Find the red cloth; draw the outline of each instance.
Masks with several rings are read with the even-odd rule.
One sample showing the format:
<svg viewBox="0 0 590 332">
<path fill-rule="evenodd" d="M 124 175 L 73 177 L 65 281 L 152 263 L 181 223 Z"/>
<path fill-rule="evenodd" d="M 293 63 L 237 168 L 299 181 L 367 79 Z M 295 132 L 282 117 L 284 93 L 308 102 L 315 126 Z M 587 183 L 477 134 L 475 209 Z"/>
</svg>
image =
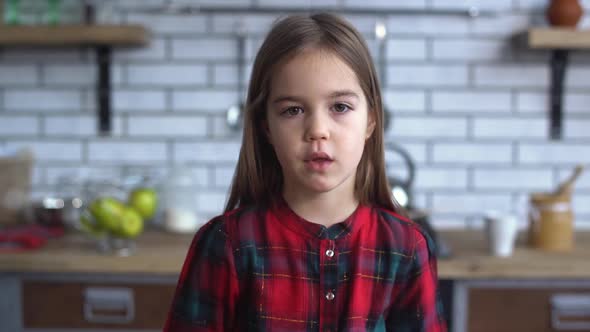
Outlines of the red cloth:
<svg viewBox="0 0 590 332">
<path fill-rule="evenodd" d="M 414 331 L 440 332 L 447 329 L 442 313 L 441 299 L 437 290 L 437 271 L 433 242 L 417 224 L 390 211 L 370 206 L 360 206 L 349 218 L 328 228 L 305 220 L 294 213 L 282 199 L 271 208 L 247 208 L 235 210 L 215 218 L 201 228 L 194 238 L 183 267 L 164 332 L 213 331 Z"/>
<path fill-rule="evenodd" d="M 63 227 L 53 227 L 49 228 L 38 225 L 25 225 L 0 230 L 0 253 L 7 252 L 18 252 L 25 251 L 41 247 L 45 244 L 47 239 L 61 236 L 65 233 Z"/>
</svg>

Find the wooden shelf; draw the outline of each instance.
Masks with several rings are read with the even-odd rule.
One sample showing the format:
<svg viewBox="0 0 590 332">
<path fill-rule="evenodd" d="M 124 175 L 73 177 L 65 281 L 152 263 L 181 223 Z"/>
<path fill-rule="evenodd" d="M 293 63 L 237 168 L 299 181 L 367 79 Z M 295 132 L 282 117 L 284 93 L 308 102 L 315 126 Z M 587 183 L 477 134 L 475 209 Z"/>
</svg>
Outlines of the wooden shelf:
<svg viewBox="0 0 590 332">
<path fill-rule="evenodd" d="M 530 48 L 537 49 L 590 49 L 590 30 L 581 30 L 562 28 L 533 28 L 528 30 L 528 43 Z"/>
<path fill-rule="evenodd" d="M 551 79 L 551 86 L 550 91 L 551 95 L 550 114 L 550 135 L 551 139 L 556 140 L 561 139 L 563 135 L 562 120 L 564 84 L 569 55 L 570 51 L 583 50 L 590 50 L 590 30 L 578 30 L 574 28 L 550 27 L 544 28 L 530 28 L 524 33 L 525 41 L 528 47 L 532 49 L 543 50 L 549 50 L 551 55 L 550 59 Z"/>
<path fill-rule="evenodd" d="M 98 45 L 119 46 L 140 46 L 148 43 L 149 37 L 149 33 L 144 27 L 136 25 L 74 25 L 52 26 L 12 26 L 0 25 L 0 46 L 29 46 L 33 47 Z"/>
<path fill-rule="evenodd" d="M 98 132 L 102 135 L 109 135 L 112 125 L 110 94 L 111 96 L 110 67 L 113 47 L 121 47 L 142 46 L 149 42 L 149 32 L 143 26 L 135 25 L 72 25 L 50 26 L 14 26 L 0 25 L 0 47 L 90 47 L 94 49 L 97 55 L 96 59 L 98 70 L 98 75 L 96 88 L 98 124 Z"/>
</svg>

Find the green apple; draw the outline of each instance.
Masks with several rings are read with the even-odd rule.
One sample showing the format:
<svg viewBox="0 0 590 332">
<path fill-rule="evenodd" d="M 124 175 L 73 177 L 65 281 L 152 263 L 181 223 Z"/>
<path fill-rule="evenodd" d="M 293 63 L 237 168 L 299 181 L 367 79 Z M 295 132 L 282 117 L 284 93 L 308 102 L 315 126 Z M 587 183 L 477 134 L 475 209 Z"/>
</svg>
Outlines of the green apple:
<svg viewBox="0 0 590 332">
<path fill-rule="evenodd" d="M 117 199 L 110 197 L 104 197 L 96 200 L 90 204 L 89 209 L 91 215 L 96 221 L 96 226 L 101 229 L 111 232 L 117 230 L 119 227 L 121 216 L 125 208 L 125 205 Z"/>
<path fill-rule="evenodd" d="M 144 223 L 142 218 L 140 214 L 134 209 L 130 207 L 125 207 L 121 215 L 119 227 L 114 234 L 127 238 L 134 238 L 138 236 L 143 230 Z"/>
<path fill-rule="evenodd" d="M 154 189 L 150 188 L 135 188 L 129 195 L 128 201 L 128 205 L 137 211 L 141 217 L 147 220 L 151 218 L 155 215 L 157 207 L 158 201 L 157 193 Z"/>
<path fill-rule="evenodd" d="M 101 237 L 105 235 L 106 231 L 101 228 L 96 224 L 91 221 L 92 217 L 88 214 L 84 214 L 80 216 L 80 229 L 85 232 L 96 237 Z"/>
</svg>

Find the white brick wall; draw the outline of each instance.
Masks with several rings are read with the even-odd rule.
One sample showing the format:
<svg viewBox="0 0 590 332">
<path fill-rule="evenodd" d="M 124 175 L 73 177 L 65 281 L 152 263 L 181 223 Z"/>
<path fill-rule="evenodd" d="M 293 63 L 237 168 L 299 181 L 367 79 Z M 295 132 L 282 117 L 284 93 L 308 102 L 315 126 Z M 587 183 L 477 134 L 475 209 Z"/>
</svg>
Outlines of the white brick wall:
<svg viewBox="0 0 590 332">
<path fill-rule="evenodd" d="M 463 86 L 467 85 L 468 75 L 467 67 L 460 65 L 423 65 L 395 65 L 389 66 L 387 70 L 388 80 L 387 85 L 406 86 Z"/>
<path fill-rule="evenodd" d="M 89 162 L 120 163 L 136 163 L 149 165 L 152 163 L 164 163 L 167 159 L 167 153 L 166 144 L 160 141 L 146 142 L 134 142 L 119 140 L 100 140 L 96 141 L 92 141 L 88 143 L 88 155 L 87 157 Z"/>
<path fill-rule="evenodd" d="M 42 84 L 49 86 L 55 85 L 58 86 L 93 86 L 96 84 L 97 72 L 96 68 L 88 66 L 87 64 L 59 64 L 61 65 L 46 64 L 43 68 L 43 75 Z"/>
<path fill-rule="evenodd" d="M 421 167 L 416 176 L 416 188 L 420 190 L 436 190 L 463 191 L 468 188 L 468 174 L 466 170 L 459 168 L 455 169 L 445 168 Z"/>
<path fill-rule="evenodd" d="M 138 48 L 131 48 L 117 49 L 113 50 L 114 58 L 116 61 L 127 60 L 131 61 L 144 60 L 161 60 L 165 59 L 167 54 L 166 51 L 167 40 L 155 36 L 146 47 Z"/>
<path fill-rule="evenodd" d="M 345 15 L 365 36 L 373 54 L 378 47 L 373 33 L 377 18 L 386 18 L 388 30 L 386 49 L 388 81 L 383 94 L 384 102 L 394 117 L 385 139 L 397 142 L 409 151 L 417 165 L 415 188 L 417 205 L 433 212 L 433 221 L 437 226 L 459 228 L 481 225 L 481 212 L 491 208 L 512 210 L 526 198 L 529 192 L 550 190 L 569 175 L 576 163 L 590 164 L 590 67 L 585 51 L 575 54 L 567 74 L 564 101 L 564 138 L 560 141 L 548 140 L 549 86 L 548 52 L 529 50 L 514 43 L 513 37 L 533 25 L 543 24 L 547 0 L 477 0 L 480 9 L 498 11 L 497 15 L 472 19 L 460 16 L 414 15 L 371 16 L 350 13 Z M 96 134 L 95 99 L 96 68 L 94 52 L 84 49 L 54 49 L 3 48 L 0 53 L 0 148 L 32 147 L 38 157 L 34 171 L 35 195 L 47 192 L 60 174 L 84 174 L 123 165 L 152 166 L 163 173 L 176 163 L 184 163 L 193 170 L 199 192 L 194 205 L 203 216 L 210 217 L 221 211 L 239 153 L 241 132 L 230 131 L 225 124 L 225 110 L 238 101 L 235 30 L 239 22 L 244 23 L 247 33 L 248 78 L 254 56 L 276 15 L 259 13 L 170 15 L 144 13 L 137 9 L 164 5 L 165 0 L 117 0 L 117 12 L 113 21 L 144 24 L 152 33 L 150 44 L 142 48 L 118 48 L 113 51 L 112 81 L 113 137 L 101 137 Z M 201 0 L 199 4 L 240 8 L 253 6 L 280 6 L 292 8 L 343 7 L 351 9 L 462 9 L 467 2 L 450 0 L 294 0 Z M 588 171 L 577 182 L 574 203 L 577 227 L 590 229 L 590 176 Z M 388 173 L 401 177 L 407 174 L 399 157 L 387 152 Z M 590 27 L 590 14 L 579 27 Z M 68 0 L 65 5 L 72 7 L 78 1 Z M 590 10 L 590 0 L 583 4 Z"/>
<path fill-rule="evenodd" d="M 533 65 L 524 64 L 520 65 L 514 65 L 508 64 L 506 65 L 487 65 L 477 66 L 475 69 L 475 85 L 480 86 L 509 87 L 548 87 L 549 77 L 549 69 L 545 64 Z"/>
<path fill-rule="evenodd" d="M 419 17 L 407 16 L 394 16 L 389 19 L 387 29 L 391 34 L 396 36 L 400 35 L 423 36 L 445 36 L 466 35 L 469 31 L 469 21 L 459 17 L 417 16 Z"/>
<path fill-rule="evenodd" d="M 97 118 L 93 115 L 84 115 L 56 116 L 50 115 L 44 118 L 44 134 L 49 137 L 67 137 L 71 136 L 84 137 L 93 137 L 96 135 L 97 127 Z M 113 116 L 112 136 L 122 136 L 123 126 L 121 117 Z"/>
<path fill-rule="evenodd" d="M 506 0 L 478 1 L 472 2 L 468 1 L 446 0 L 432 0 L 432 7 L 436 8 L 451 9 L 464 9 L 468 4 L 472 3 L 476 5 L 483 10 L 503 10 L 510 9 L 512 5 L 512 0 Z"/>
<path fill-rule="evenodd" d="M 552 164 L 565 164 L 586 163 L 590 163 L 590 144 L 586 143 L 561 143 L 539 144 L 528 144 L 524 143 L 519 146 L 519 162 L 525 164 L 541 164 L 545 165 Z"/>
<path fill-rule="evenodd" d="M 38 71 L 36 66 L 30 65 L 0 65 L 0 86 L 7 85 L 20 85 L 29 86 L 37 84 L 39 80 L 38 76 Z"/>
<path fill-rule="evenodd" d="M 192 143 L 176 143 L 174 149 L 175 162 L 186 162 L 190 161 L 216 163 L 217 162 L 233 163 L 237 162 L 240 146 L 237 142 L 226 142 L 214 141 L 216 142 Z"/>
<path fill-rule="evenodd" d="M 172 40 L 172 59 L 175 60 L 229 60 L 236 59 L 237 49 L 237 41 L 232 39 L 224 38 L 218 38 L 216 39 L 176 39 Z"/>
<path fill-rule="evenodd" d="M 4 90 L 4 109 L 7 111 L 37 111 L 41 112 L 54 111 L 70 111 L 75 112 L 80 110 L 82 97 L 81 92 L 70 89 L 65 90 L 49 89 L 26 89 L 8 88 Z"/>
<path fill-rule="evenodd" d="M 471 34 L 477 36 L 482 36 L 489 37 L 487 36 L 500 37 L 505 39 L 510 37 L 517 31 L 525 31 L 532 23 L 532 19 L 530 15 L 513 13 L 509 12 L 505 12 L 500 15 L 489 17 L 481 17 L 472 22 L 472 26 Z"/>
<path fill-rule="evenodd" d="M 127 111 L 131 112 L 138 111 L 163 111 L 167 110 L 166 103 L 166 92 L 163 90 L 152 90 L 144 89 L 135 91 L 131 90 L 118 89 L 112 92 L 112 105 L 115 112 L 122 111 Z"/>
<path fill-rule="evenodd" d="M 63 162 L 82 163 L 82 142 L 74 142 L 70 139 L 66 140 L 62 139 L 58 140 L 49 140 L 45 139 L 43 140 L 36 140 L 18 141 L 6 140 L 6 147 L 9 149 L 18 149 L 26 147 L 31 148 L 35 156 L 35 160 L 40 163 L 49 162 Z"/>
<path fill-rule="evenodd" d="M 482 194 L 478 193 L 460 194 L 434 193 L 433 198 L 433 211 L 440 214 L 448 214 L 455 215 L 467 213 L 476 216 L 481 216 L 487 210 L 496 209 L 506 211 L 510 211 L 512 207 L 512 199 L 510 195 L 502 194 Z"/>
<path fill-rule="evenodd" d="M 235 90 L 222 91 L 218 90 L 198 90 L 185 91 L 175 91 L 172 95 L 172 110 L 177 111 L 193 111 L 197 110 L 206 111 L 215 111 L 222 112 L 230 106 L 237 103 L 238 92 Z"/>
<path fill-rule="evenodd" d="M 473 125 L 473 135 L 477 138 L 489 138 L 504 139 L 535 138 L 542 139 L 546 137 L 547 133 L 548 121 L 544 118 L 528 118 L 524 119 L 506 118 L 502 119 L 482 118 L 475 118 Z"/>
<path fill-rule="evenodd" d="M 586 65 L 587 66 L 579 66 L 573 70 L 569 70 L 566 75 L 566 79 L 565 86 L 568 88 L 574 88 L 578 87 L 585 88 L 590 88 L 590 66 Z"/>
<path fill-rule="evenodd" d="M 460 118 L 452 118 L 428 116 L 414 117 L 407 117 L 394 117 L 391 124 L 392 127 L 390 131 L 395 137 L 412 137 L 423 138 L 446 137 L 466 137 L 467 133 L 467 123 L 466 119 Z"/>
<path fill-rule="evenodd" d="M 157 35 L 184 34 L 189 34 L 202 33 L 206 31 L 206 17 L 202 16 L 188 16 L 166 15 L 144 14 L 138 14 L 134 13 L 130 10 L 131 14 L 128 15 L 127 20 L 128 23 L 141 24 L 149 27 L 152 32 Z"/>
<path fill-rule="evenodd" d="M 440 40 L 434 40 L 433 45 L 433 58 L 436 60 L 457 60 L 470 61 L 493 60 L 509 58 L 510 53 L 510 49 L 504 40 L 490 40 L 480 39 L 476 40 L 458 39 L 451 39 L 447 40 L 444 39 Z M 462 50 L 461 52 L 457 52 L 457 50 Z"/>
<path fill-rule="evenodd" d="M 476 91 L 463 92 L 453 91 L 432 92 L 432 110 L 436 112 L 477 112 L 476 114 L 483 112 L 494 114 L 507 113 L 511 112 L 511 95 L 508 90 L 504 92 Z"/>
<path fill-rule="evenodd" d="M 382 97 L 384 100 L 385 107 L 392 112 L 402 111 L 423 112 L 426 110 L 426 94 L 422 91 L 390 90 L 385 90 Z"/>
<path fill-rule="evenodd" d="M 272 15 L 253 14 L 251 15 L 241 17 L 243 23 L 246 28 L 248 33 L 255 34 L 263 34 L 267 32 L 271 24 L 276 20 L 276 16 Z M 214 14 L 212 17 L 212 28 L 214 33 L 222 33 L 226 34 L 235 32 L 238 23 L 233 15 L 221 14 Z"/>
<path fill-rule="evenodd" d="M 226 200 L 226 196 L 225 192 L 209 192 L 207 193 L 200 193 L 197 198 L 197 205 L 199 209 L 202 213 L 202 217 L 206 219 L 203 220 L 208 220 L 212 217 L 221 213 L 219 212 L 223 210 Z"/>
<path fill-rule="evenodd" d="M 371 1 L 361 0 L 344 0 L 344 5 L 349 7 L 356 8 L 373 8 L 377 9 L 382 8 L 418 8 L 418 9 L 426 7 L 426 0 L 399 0 L 395 1 L 383 0 L 375 0 Z M 327 0 L 328 3 L 334 0 Z M 274 2 L 278 2 L 277 0 Z"/>
<path fill-rule="evenodd" d="M 202 85 L 207 82 L 207 69 L 205 65 L 195 64 L 196 65 L 176 64 L 157 65 L 151 64 L 134 64 L 127 67 L 128 75 L 128 83 L 132 84 L 156 86 L 171 86 Z"/>
<path fill-rule="evenodd" d="M 388 40 L 386 47 L 386 55 L 387 59 L 404 60 L 424 60 L 427 56 L 427 52 L 426 48 L 427 44 L 425 39 L 412 39 L 392 38 Z"/>
<path fill-rule="evenodd" d="M 40 129 L 39 120 L 37 117 L 29 116 L 6 116 L 0 115 L 0 135 L 5 136 L 34 136 L 40 134 Z"/>
<path fill-rule="evenodd" d="M 510 144 L 488 143 L 489 144 L 479 143 L 435 143 L 433 149 L 433 161 L 436 163 L 454 163 L 470 165 L 471 164 L 509 164 L 512 160 L 512 148 Z"/>
<path fill-rule="evenodd" d="M 553 173 L 551 169 L 540 170 L 534 169 L 519 169 L 513 168 L 505 169 L 479 169 L 474 171 L 473 181 L 474 187 L 484 189 L 497 189 L 499 191 L 524 189 L 534 191 L 541 191 L 549 189 L 552 185 Z"/>
<path fill-rule="evenodd" d="M 144 137 L 148 136 L 165 137 L 173 137 L 177 136 L 182 137 L 205 137 L 207 130 L 207 123 L 205 117 L 185 116 L 181 117 L 168 115 L 168 116 L 135 117 L 128 125 L 128 132 L 129 136 L 133 136 Z"/>
<path fill-rule="evenodd" d="M 590 138 L 590 130 L 588 130 L 590 124 L 590 120 L 586 119 L 571 119 L 565 121 L 564 125 L 565 135 L 563 135 L 567 138 Z"/>
</svg>

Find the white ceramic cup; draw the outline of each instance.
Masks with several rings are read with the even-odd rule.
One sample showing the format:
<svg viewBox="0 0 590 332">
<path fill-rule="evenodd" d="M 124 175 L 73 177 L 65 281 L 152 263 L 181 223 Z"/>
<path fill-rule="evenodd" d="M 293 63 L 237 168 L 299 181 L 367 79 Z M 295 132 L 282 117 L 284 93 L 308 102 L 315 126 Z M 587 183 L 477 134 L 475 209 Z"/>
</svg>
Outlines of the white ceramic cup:
<svg viewBox="0 0 590 332">
<path fill-rule="evenodd" d="M 507 214 L 497 211 L 487 211 L 484 215 L 485 227 L 487 238 L 489 251 L 491 255 L 502 257 L 507 257 L 512 255 L 517 233 L 517 219 L 515 215 Z"/>
</svg>

